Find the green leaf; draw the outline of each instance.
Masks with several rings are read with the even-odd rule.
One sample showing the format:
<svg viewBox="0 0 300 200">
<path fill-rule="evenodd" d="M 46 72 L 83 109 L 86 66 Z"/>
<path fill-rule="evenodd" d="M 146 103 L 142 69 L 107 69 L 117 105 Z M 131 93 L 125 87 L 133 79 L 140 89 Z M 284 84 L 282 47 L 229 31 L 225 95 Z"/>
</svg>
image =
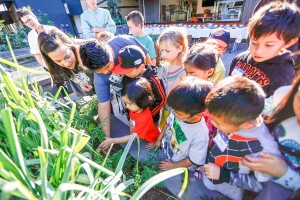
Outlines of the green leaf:
<svg viewBox="0 0 300 200">
<path fill-rule="evenodd" d="M 133 194 L 132 199 L 137 200 L 141 198 L 147 191 L 157 184 L 169 178 L 177 175 L 183 173 L 185 173 L 184 180 L 181 190 L 178 196 L 180 198 L 182 195 L 187 186 L 188 178 L 188 172 L 187 168 L 178 168 L 170 170 L 161 173 L 154 176 L 148 180 Z"/>
</svg>

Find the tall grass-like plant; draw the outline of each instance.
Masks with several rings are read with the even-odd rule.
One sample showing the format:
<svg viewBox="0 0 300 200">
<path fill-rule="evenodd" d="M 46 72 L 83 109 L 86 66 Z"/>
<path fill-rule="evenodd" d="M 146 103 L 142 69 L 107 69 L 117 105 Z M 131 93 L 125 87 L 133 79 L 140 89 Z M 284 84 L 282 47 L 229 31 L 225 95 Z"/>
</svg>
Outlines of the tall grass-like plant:
<svg viewBox="0 0 300 200">
<path fill-rule="evenodd" d="M 130 147 L 137 135 L 133 134 L 124 151 L 114 172 L 103 167 L 107 159 L 109 159 L 108 154 L 101 165 L 91 160 L 83 150 L 87 145 L 90 138 L 84 131 L 75 129 L 72 125 L 75 118 L 78 114 L 75 103 L 71 101 L 67 93 L 67 103 L 60 103 L 61 110 L 54 109 L 54 106 L 61 90 L 53 97 L 45 94 L 40 89 L 36 83 L 32 86 L 33 90 L 29 90 L 28 83 L 20 72 L 22 84 L 16 83 L 4 69 L 0 66 L 0 96 L 3 102 L 3 108 L 0 112 L 1 116 L 0 121 L 0 183 L 1 199 L 9 199 L 13 196 L 28 199 L 115 199 L 120 199 L 121 195 L 129 196 L 122 191 L 134 183 L 133 179 L 127 180 L 122 177 L 123 174 L 122 169 Z M 149 190 L 149 182 L 137 192 L 132 199 L 139 199 L 144 190 Z M 22 70 L 28 70 L 16 63 L 12 63 L 0 58 L 0 62 L 5 63 L 12 67 L 16 67 Z M 166 178 L 156 178 L 150 182 L 152 187 L 158 181 L 164 180 Z M 180 171 L 177 171 L 170 174 L 178 174 Z"/>
</svg>

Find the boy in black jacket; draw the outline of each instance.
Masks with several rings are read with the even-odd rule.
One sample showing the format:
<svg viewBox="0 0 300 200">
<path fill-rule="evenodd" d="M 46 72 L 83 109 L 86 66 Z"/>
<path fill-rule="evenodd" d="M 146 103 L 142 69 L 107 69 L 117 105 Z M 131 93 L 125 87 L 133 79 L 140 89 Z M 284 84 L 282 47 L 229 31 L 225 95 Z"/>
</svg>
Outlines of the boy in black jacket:
<svg viewBox="0 0 300 200">
<path fill-rule="evenodd" d="M 158 122 L 159 118 L 159 113 L 162 108 L 166 102 L 166 96 L 162 81 L 159 78 L 157 74 L 157 70 L 155 66 L 145 64 L 145 55 L 141 48 L 135 45 L 130 45 L 121 49 L 118 54 L 119 64 L 113 68 L 112 73 L 119 75 L 124 75 L 122 82 L 124 88 L 126 88 L 126 85 L 133 81 L 135 79 L 141 77 L 145 78 L 150 82 L 154 96 L 154 103 L 150 106 L 150 110 L 152 114 L 154 122 Z"/>
<path fill-rule="evenodd" d="M 290 53 L 287 49 L 298 42 L 298 38 L 300 33 L 300 9 L 294 4 L 290 4 L 286 2 L 278 2 L 273 2 L 263 7 L 253 15 L 248 24 L 248 28 L 250 39 L 249 51 L 244 52 L 236 56 L 231 63 L 229 75 L 241 76 L 245 76 L 260 84 L 268 97 L 272 95 L 276 89 L 282 86 L 291 84 L 291 83 L 295 76 L 295 72 L 293 67 L 294 61 Z"/>
</svg>

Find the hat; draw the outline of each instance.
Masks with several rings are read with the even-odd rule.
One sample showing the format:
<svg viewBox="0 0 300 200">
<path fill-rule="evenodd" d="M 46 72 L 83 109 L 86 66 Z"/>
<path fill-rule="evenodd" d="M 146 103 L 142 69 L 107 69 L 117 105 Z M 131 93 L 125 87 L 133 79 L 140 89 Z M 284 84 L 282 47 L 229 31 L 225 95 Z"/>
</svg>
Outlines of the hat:
<svg viewBox="0 0 300 200">
<path fill-rule="evenodd" d="M 229 45 L 230 41 L 230 32 L 228 30 L 221 28 L 220 28 L 213 30 L 210 34 L 210 38 L 216 39 L 217 40 L 219 45 L 225 47 L 227 47 Z"/>
<path fill-rule="evenodd" d="M 145 55 L 142 49 L 139 47 L 135 45 L 130 45 L 125 47 L 120 50 L 118 56 L 119 64 L 114 67 L 112 71 L 112 72 L 116 74 L 123 75 L 129 73 L 135 69 L 133 68 L 136 68 L 145 63 Z"/>
</svg>

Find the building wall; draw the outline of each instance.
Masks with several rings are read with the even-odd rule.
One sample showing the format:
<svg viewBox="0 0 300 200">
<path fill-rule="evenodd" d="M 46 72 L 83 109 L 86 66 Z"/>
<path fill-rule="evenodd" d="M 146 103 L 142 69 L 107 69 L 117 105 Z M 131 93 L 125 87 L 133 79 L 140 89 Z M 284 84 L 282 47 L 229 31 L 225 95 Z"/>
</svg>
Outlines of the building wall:
<svg viewBox="0 0 300 200">
<path fill-rule="evenodd" d="M 245 0 L 242 14 L 241 19 L 242 22 L 248 22 L 252 15 L 254 9 L 256 5 L 260 0 Z"/>
<path fill-rule="evenodd" d="M 38 10 L 42 11 L 44 13 L 48 14 L 48 18 L 53 22 L 54 22 L 54 26 L 68 32 L 72 34 L 75 34 L 69 15 L 67 14 L 64 6 L 62 0 L 14 0 L 16 7 L 19 8 L 23 6 L 27 6 L 29 5 L 33 10 L 34 14 L 38 15 Z"/>
</svg>

